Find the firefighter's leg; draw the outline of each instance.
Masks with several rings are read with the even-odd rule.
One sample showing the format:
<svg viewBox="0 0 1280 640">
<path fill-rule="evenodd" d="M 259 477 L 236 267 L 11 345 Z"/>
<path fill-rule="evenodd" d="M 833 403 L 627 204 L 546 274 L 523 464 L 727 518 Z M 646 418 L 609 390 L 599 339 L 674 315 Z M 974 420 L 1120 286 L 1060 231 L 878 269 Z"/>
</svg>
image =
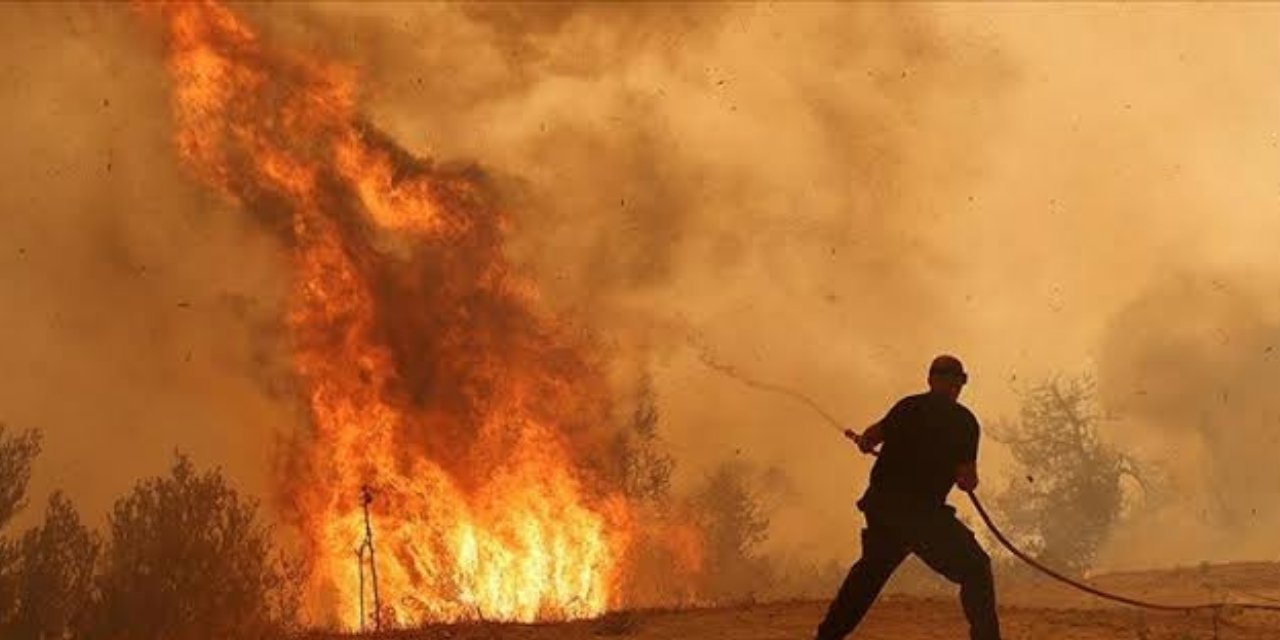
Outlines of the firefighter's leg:
<svg viewBox="0 0 1280 640">
<path fill-rule="evenodd" d="M 972 532 L 949 511 L 943 511 L 921 519 L 915 529 L 911 548 L 928 566 L 959 585 L 962 606 L 969 623 L 971 640 L 999 640 L 1000 635 L 990 558 L 977 542 Z"/>
<path fill-rule="evenodd" d="M 889 578 L 907 555 L 907 548 L 892 530 L 879 525 L 869 515 L 868 526 L 862 531 L 862 556 L 852 567 L 836 595 L 817 631 L 816 640 L 840 640 L 852 631 L 861 621 Z"/>
</svg>

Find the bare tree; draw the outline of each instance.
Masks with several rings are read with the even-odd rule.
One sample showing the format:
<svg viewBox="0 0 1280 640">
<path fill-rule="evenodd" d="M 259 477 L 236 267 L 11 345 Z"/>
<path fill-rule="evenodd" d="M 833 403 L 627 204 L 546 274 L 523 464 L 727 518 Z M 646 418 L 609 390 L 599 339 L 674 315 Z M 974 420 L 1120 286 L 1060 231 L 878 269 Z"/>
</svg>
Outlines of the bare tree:
<svg viewBox="0 0 1280 640">
<path fill-rule="evenodd" d="M 182 640 L 188 638 L 260 638 L 272 635 L 283 621 L 279 595 L 289 586 L 274 555 L 268 529 L 257 520 L 257 503 L 231 488 L 219 470 L 197 473 L 189 458 L 177 456 L 169 476 L 141 481 L 130 494 L 116 502 L 109 518 L 109 537 L 98 582 L 101 600 L 94 623 L 95 635 L 111 638 Z"/>
<path fill-rule="evenodd" d="M 1092 565 L 1098 550 L 1124 511 L 1126 482 L 1146 490 L 1142 467 L 1132 458 L 1101 438 L 1100 428 L 1108 422 L 1098 407 L 1096 387 L 1090 376 L 1070 378 L 1053 377 L 1024 390 L 1018 421 L 992 430 L 995 438 L 1009 446 L 1018 469 L 994 504 L 1008 524 L 1008 530 L 1037 557 L 1072 572 L 1083 573 Z"/>
</svg>

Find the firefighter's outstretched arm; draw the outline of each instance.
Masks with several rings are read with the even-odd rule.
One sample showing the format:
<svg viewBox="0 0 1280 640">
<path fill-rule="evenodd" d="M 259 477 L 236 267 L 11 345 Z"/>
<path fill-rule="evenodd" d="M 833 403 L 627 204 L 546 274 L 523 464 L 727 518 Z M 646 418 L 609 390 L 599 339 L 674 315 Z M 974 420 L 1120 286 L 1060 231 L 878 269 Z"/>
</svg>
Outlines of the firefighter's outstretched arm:
<svg viewBox="0 0 1280 640">
<path fill-rule="evenodd" d="M 877 422 L 866 429 L 860 434 L 850 429 L 844 430 L 844 435 L 855 443 L 863 453 L 872 453 L 883 441 L 883 430 L 881 423 Z"/>
</svg>

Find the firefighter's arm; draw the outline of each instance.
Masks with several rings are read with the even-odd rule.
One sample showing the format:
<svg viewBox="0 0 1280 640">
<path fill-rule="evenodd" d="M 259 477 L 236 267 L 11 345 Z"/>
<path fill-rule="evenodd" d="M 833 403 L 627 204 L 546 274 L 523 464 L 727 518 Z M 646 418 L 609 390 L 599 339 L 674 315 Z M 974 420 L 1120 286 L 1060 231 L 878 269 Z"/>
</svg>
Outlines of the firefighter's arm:
<svg viewBox="0 0 1280 640">
<path fill-rule="evenodd" d="M 976 462 L 967 462 L 959 465 L 956 472 L 956 477 L 955 484 L 963 491 L 970 492 L 976 489 L 979 483 Z"/>
<path fill-rule="evenodd" d="M 977 487 L 979 482 L 976 462 L 978 458 L 978 452 L 981 428 L 976 418 L 969 413 L 969 427 L 962 448 L 959 452 L 959 460 L 965 461 L 957 464 L 955 485 L 965 492 L 973 492 Z"/>
<path fill-rule="evenodd" d="M 881 422 L 877 422 L 866 429 L 860 434 L 850 429 L 844 430 L 844 435 L 855 443 L 863 453 L 869 453 L 875 450 L 883 441 L 883 428 Z"/>
</svg>

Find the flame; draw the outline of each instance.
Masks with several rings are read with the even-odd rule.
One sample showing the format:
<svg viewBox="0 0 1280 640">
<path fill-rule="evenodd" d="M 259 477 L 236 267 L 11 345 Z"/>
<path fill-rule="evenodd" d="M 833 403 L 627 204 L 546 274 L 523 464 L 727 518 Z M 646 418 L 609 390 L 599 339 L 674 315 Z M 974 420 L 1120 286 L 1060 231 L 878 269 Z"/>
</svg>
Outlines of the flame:
<svg viewBox="0 0 1280 640">
<path fill-rule="evenodd" d="M 370 511 L 384 625 L 480 619 L 521 621 L 597 616 L 620 602 L 618 582 L 636 527 L 637 512 L 601 469 L 600 427 L 610 418 L 609 391 L 597 349 L 567 326 L 540 312 L 535 287 L 515 273 L 502 252 L 506 219 L 477 170 L 440 168 L 408 154 L 362 120 L 356 110 L 356 75 L 342 66 L 266 46 L 238 15 L 216 4 L 183 3 L 147 8 L 166 25 L 179 155 L 195 176 L 277 231 L 290 249 L 294 275 L 287 320 L 298 384 L 306 399 L 310 428 L 281 487 L 313 568 L 308 594 L 330 620 L 351 628 L 371 620 L 372 599 L 366 582 L 361 620 L 361 566 L 354 555 L 366 537 L 361 487 L 374 488 Z"/>
</svg>

